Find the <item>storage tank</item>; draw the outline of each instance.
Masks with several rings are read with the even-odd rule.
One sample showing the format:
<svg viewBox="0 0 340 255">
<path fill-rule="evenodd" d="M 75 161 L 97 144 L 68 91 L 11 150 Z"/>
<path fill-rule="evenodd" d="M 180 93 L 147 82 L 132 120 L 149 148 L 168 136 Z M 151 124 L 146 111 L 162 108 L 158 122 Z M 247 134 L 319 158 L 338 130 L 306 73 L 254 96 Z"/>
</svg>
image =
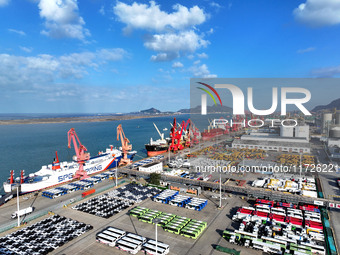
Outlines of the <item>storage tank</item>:
<svg viewBox="0 0 340 255">
<path fill-rule="evenodd" d="M 294 129 L 294 127 L 287 127 L 281 126 L 280 129 L 280 136 L 283 137 L 293 137 Z"/>
<path fill-rule="evenodd" d="M 332 127 L 331 129 L 330 127 L 329 136 L 329 137 L 334 138 L 340 138 L 340 127 Z"/>
<path fill-rule="evenodd" d="M 305 139 L 309 140 L 309 126 L 307 125 L 303 125 L 305 126 L 296 126 L 295 129 L 295 137 L 303 138 L 307 138 Z"/>
<path fill-rule="evenodd" d="M 340 125 L 340 111 L 336 111 L 335 116 L 335 123 L 336 125 Z"/>
<path fill-rule="evenodd" d="M 322 123 L 321 127 L 322 129 L 322 133 L 326 133 L 327 132 L 327 128 L 328 124 L 326 123 L 331 123 L 332 121 L 333 116 L 332 113 L 323 113 L 322 118 Z"/>
</svg>

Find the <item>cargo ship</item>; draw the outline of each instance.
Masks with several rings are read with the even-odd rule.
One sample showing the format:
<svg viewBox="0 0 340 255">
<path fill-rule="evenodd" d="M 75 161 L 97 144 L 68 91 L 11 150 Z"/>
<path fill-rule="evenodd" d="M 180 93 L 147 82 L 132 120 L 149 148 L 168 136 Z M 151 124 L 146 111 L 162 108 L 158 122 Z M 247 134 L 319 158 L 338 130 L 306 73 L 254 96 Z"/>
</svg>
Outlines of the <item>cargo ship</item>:
<svg viewBox="0 0 340 255">
<path fill-rule="evenodd" d="M 169 147 L 169 144 L 167 139 L 164 139 L 164 133 L 160 133 L 159 129 L 158 128 L 154 122 L 153 124 L 158 133 L 160 137 L 161 138 L 155 141 L 151 138 L 149 144 L 145 144 L 145 147 L 147 151 L 147 156 L 150 157 L 154 156 L 167 152 Z"/>
<path fill-rule="evenodd" d="M 216 128 L 210 129 L 209 127 L 207 131 L 206 129 L 205 131 L 201 133 L 202 139 L 203 140 L 209 140 L 216 137 L 221 136 L 224 134 L 225 134 L 226 130 L 222 128 Z"/>
<path fill-rule="evenodd" d="M 7 181 L 3 183 L 4 191 L 8 193 L 15 189 L 20 185 L 20 193 L 22 194 L 31 192 L 43 189 L 66 182 L 73 180 L 76 172 L 79 168 L 79 163 L 75 160 L 71 161 L 59 162 L 58 157 L 51 164 L 43 166 L 40 170 L 34 173 L 29 174 L 29 176 L 22 176 L 18 180 L 14 180 L 13 175 L 13 171 L 11 171 L 11 177 Z M 88 174 L 92 174 L 104 171 L 108 169 L 116 167 L 119 163 L 122 157 L 122 152 L 119 150 L 112 147 L 106 149 L 106 151 L 102 152 L 95 156 L 89 158 L 84 164 L 84 169 Z M 128 158 L 134 158 L 135 152 L 128 154 Z"/>
</svg>

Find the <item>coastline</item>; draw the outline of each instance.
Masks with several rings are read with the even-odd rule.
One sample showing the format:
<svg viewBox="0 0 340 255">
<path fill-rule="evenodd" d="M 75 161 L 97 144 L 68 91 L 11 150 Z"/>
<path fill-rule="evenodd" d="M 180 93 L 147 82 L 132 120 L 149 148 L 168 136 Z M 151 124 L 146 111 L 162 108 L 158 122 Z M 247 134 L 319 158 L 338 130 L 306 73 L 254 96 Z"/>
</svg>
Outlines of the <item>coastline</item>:
<svg viewBox="0 0 340 255">
<path fill-rule="evenodd" d="M 95 122 L 99 122 L 116 121 L 136 119 L 151 118 L 163 117 L 168 116 L 181 115 L 183 114 L 159 114 L 155 115 L 134 115 L 112 116 L 105 116 L 97 117 L 99 116 L 87 117 L 70 117 L 52 118 L 48 118 L 26 119 L 22 119 L 4 120 L 0 120 L 0 125 L 15 125 L 38 124 L 45 124 L 62 123 Z"/>
</svg>

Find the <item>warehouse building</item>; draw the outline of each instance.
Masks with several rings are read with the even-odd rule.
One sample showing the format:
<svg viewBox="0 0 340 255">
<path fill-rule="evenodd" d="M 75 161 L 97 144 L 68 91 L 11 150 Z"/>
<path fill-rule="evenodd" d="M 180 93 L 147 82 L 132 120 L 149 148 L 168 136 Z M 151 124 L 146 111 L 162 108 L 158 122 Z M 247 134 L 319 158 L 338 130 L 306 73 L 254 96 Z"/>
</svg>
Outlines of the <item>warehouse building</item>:
<svg viewBox="0 0 340 255">
<path fill-rule="evenodd" d="M 294 137 L 281 137 L 277 135 L 270 135 L 258 136 L 248 135 L 244 135 L 239 139 L 235 139 L 232 144 L 232 148 L 243 149 L 241 148 L 254 149 L 262 149 L 268 151 L 288 152 L 305 153 L 310 153 L 311 151 L 310 145 L 308 141 L 304 138 Z"/>
</svg>

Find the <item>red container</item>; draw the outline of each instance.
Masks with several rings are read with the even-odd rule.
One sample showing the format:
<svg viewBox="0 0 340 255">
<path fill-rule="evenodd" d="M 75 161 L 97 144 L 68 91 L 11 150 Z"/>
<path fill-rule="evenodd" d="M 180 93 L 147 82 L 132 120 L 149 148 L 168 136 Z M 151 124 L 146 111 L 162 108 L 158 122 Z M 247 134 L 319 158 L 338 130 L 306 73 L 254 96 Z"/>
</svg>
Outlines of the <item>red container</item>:
<svg viewBox="0 0 340 255">
<path fill-rule="evenodd" d="M 91 194 L 95 193 L 95 189 L 91 189 L 91 190 L 86 191 L 82 193 L 82 196 L 83 198 Z"/>
<path fill-rule="evenodd" d="M 257 203 L 265 204 L 273 206 L 274 205 L 274 201 L 267 200 L 261 199 L 257 199 L 256 202 Z"/>
<path fill-rule="evenodd" d="M 239 207 L 238 212 L 239 212 L 243 214 L 252 214 L 253 211 L 248 209 L 240 208 Z"/>
</svg>

